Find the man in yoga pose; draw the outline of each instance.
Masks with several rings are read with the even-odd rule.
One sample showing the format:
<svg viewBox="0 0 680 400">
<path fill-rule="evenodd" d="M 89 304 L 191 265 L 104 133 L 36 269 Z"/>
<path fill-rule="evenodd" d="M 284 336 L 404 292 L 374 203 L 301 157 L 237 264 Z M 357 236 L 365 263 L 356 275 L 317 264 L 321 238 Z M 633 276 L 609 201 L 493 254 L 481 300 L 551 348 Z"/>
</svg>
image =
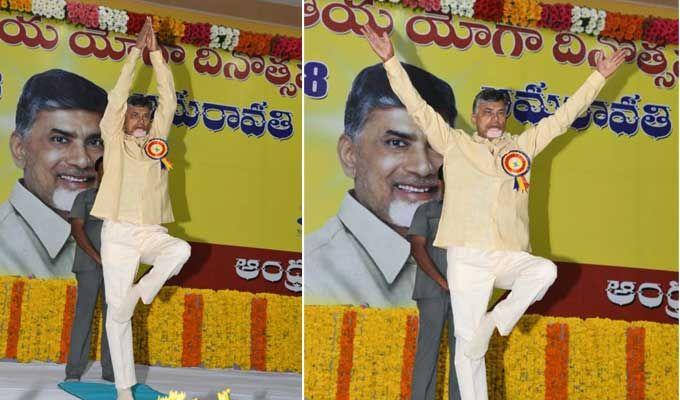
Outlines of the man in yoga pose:
<svg viewBox="0 0 680 400">
<path fill-rule="evenodd" d="M 375 53 L 382 59 L 391 85 L 412 118 L 425 134 L 431 147 L 443 156 L 444 175 L 446 183 L 442 215 L 434 245 L 447 249 L 448 279 L 451 294 L 456 340 L 455 363 L 462 399 L 486 400 L 487 392 L 484 358 L 490 338 L 496 328 L 501 335 L 508 335 L 529 306 L 542 298 L 557 277 L 556 266 L 549 260 L 529 254 L 528 190 L 531 160 L 557 136 L 566 132 L 575 119 L 591 104 L 606 82 L 624 61 L 624 52 L 620 49 L 608 58 L 601 57 L 596 64 L 596 69 L 579 89 L 555 113 L 516 136 L 505 131 L 507 107 L 510 101 L 506 93 L 490 89 L 483 90 L 474 98 L 472 120 L 478 131 L 471 135 L 459 129 L 452 128 L 417 93 L 394 53 L 393 45 L 385 32 L 381 37 L 366 25 L 363 32 Z M 494 286 L 512 291 L 489 312 L 485 311 Z"/>
<path fill-rule="evenodd" d="M 132 342 L 131 319 L 138 299 L 149 305 L 167 280 L 179 272 L 190 255 L 190 246 L 184 241 L 170 236 L 162 224 L 174 221 L 168 190 L 168 169 L 159 161 L 167 150 L 166 139 L 170 131 L 177 102 L 172 75 L 157 45 L 150 18 L 146 22 L 137 38 L 137 42 L 128 55 L 117 83 L 108 96 L 108 104 L 100 125 L 105 145 L 104 160 L 104 176 L 91 214 L 104 220 L 102 232 L 101 256 L 103 267 L 106 299 L 108 304 L 107 330 L 118 398 L 125 400 L 132 399 L 131 387 L 136 383 Z M 133 81 L 135 65 L 145 47 L 149 49 L 160 97 L 158 107 L 153 114 L 154 103 L 149 97 L 129 94 Z M 140 262 L 154 266 L 137 284 L 132 284 Z"/>
</svg>

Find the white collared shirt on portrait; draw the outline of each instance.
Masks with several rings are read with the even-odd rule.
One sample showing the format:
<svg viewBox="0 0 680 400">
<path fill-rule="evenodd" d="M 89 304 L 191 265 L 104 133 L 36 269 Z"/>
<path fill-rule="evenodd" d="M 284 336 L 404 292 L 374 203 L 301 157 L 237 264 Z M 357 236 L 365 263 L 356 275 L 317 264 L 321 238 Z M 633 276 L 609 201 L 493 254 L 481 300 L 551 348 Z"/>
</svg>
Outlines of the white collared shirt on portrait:
<svg viewBox="0 0 680 400">
<path fill-rule="evenodd" d="M 76 245 L 70 234 L 71 228 L 69 222 L 65 220 L 17 181 L 7 201 L 0 205 L 0 275 L 9 275 L 32 276 L 41 278 L 52 277 L 73 277 L 72 269 Z"/>
<path fill-rule="evenodd" d="M 388 307 L 415 306 L 412 296 L 415 279 L 416 265 L 410 254 L 410 243 L 356 200 L 349 192 L 345 197 L 337 215 L 330 218 L 322 228 L 306 236 L 305 241 L 304 258 L 305 304 L 341 304 L 362 305 L 374 307 Z"/>
</svg>

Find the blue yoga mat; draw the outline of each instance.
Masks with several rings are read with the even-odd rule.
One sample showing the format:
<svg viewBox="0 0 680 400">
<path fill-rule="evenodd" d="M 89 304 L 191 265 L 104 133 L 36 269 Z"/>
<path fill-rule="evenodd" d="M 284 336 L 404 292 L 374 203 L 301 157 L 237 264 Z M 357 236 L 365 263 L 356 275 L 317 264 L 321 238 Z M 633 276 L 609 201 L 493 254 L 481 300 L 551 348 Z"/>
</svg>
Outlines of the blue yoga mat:
<svg viewBox="0 0 680 400">
<path fill-rule="evenodd" d="M 116 390 L 115 385 L 110 384 L 87 382 L 62 382 L 58 384 L 61 389 L 78 398 L 84 400 L 116 400 Z M 156 400 L 160 396 L 166 396 L 168 395 L 156 391 L 145 384 L 137 384 L 132 387 L 133 395 L 135 400 Z"/>
</svg>

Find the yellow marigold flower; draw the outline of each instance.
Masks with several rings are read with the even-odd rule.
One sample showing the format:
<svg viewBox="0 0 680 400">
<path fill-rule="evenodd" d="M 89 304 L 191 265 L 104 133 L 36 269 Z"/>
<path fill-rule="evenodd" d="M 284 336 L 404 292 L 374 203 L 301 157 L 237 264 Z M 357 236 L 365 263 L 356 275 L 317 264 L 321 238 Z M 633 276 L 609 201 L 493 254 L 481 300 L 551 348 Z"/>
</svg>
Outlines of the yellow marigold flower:
<svg viewBox="0 0 680 400">
<path fill-rule="evenodd" d="M 218 393 L 217 394 L 217 400 L 231 400 L 230 394 L 231 390 L 228 388 L 223 391 Z"/>
<path fill-rule="evenodd" d="M 187 395 L 183 392 L 175 391 L 171 390 L 170 392 L 169 390 L 168 396 L 159 397 L 161 396 L 159 396 L 157 400 L 185 400 Z"/>
</svg>

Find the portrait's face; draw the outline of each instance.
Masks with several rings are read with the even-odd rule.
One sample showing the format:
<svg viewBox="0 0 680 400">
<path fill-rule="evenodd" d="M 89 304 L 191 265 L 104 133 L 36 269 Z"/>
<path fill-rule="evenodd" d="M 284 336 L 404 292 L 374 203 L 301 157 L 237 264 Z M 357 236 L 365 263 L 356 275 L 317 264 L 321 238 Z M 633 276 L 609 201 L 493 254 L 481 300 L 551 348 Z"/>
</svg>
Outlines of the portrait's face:
<svg viewBox="0 0 680 400">
<path fill-rule="evenodd" d="M 140 107 L 128 105 L 125 113 L 124 132 L 127 134 L 131 135 L 135 134 L 135 131 L 148 133 L 151 125 L 151 110 L 146 107 Z"/>
<path fill-rule="evenodd" d="M 504 132 L 507 119 L 505 104 L 501 101 L 497 102 L 482 102 L 478 103 L 476 112 L 472 114 L 472 121 L 476 126 L 478 134 L 483 137 L 487 137 L 487 133 L 490 129 L 495 128 Z"/>
<path fill-rule="evenodd" d="M 96 172 L 94 168 L 95 161 L 103 155 L 103 142 L 101 138 L 99 124 L 102 114 L 81 110 L 39 111 L 30 130 L 22 137 L 17 131 L 11 135 L 10 146 L 15 164 L 24 171 L 23 182 L 27 189 L 38 197 L 41 201 L 49 206 L 60 210 L 69 211 L 77 194 L 96 185 Z"/>
<path fill-rule="evenodd" d="M 429 146 L 424 135 L 403 108 L 374 109 L 367 119 L 362 130 L 353 142 L 346 134 L 341 137 L 338 148 L 340 159 L 346 174 L 354 180 L 354 189 L 357 200 L 384 221 L 400 227 L 408 227 L 418 206 L 433 199 L 438 199 L 441 194 L 438 185 L 437 172 L 443 161 L 442 157 Z"/>
</svg>

